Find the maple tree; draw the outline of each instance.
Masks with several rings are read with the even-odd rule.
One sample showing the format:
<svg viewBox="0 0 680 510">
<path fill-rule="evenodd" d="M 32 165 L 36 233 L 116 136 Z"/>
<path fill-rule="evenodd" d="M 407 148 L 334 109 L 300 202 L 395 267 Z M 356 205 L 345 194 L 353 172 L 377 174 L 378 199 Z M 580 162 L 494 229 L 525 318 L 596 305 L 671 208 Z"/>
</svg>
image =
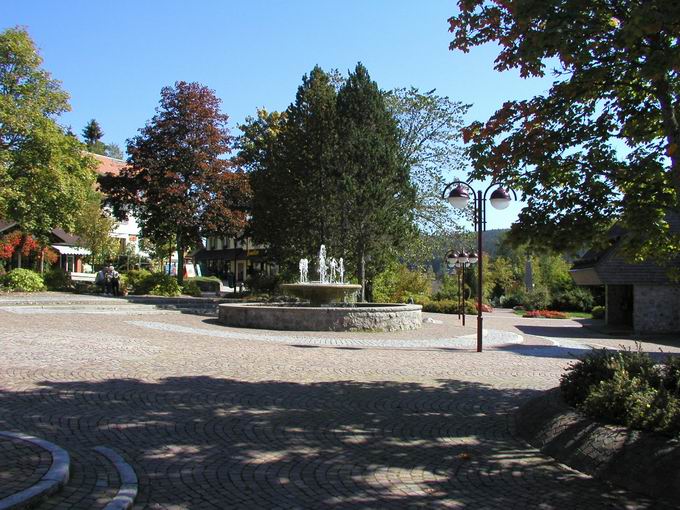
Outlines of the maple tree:
<svg viewBox="0 0 680 510">
<path fill-rule="evenodd" d="M 507 101 L 487 122 L 474 122 L 464 130 L 473 164 L 472 178 L 492 177 L 511 182 L 525 193 L 527 204 L 511 231 L 515 243 L 527 242 L 536 250 L 548 245 L 559 250 L 574 249 L 591 240 L 601 239 L 613 222 L 618 221 L 627 229 L 626 249 L 638 259 L 650 257 L 665 261 L 675 256 L 680 245 L 668 222 L 668 212 L 679 209 L 680 185 L 680 3 L 674 0 L 595 0 L 588 2 L 572 0 L 459 0 L 459 12 L 450 19 L 451 49 L 466 51 L 489 42 L 500 47 L 494 66 L 499 71 L 518 70 L 523 77 L 543 77 L 551 66 L 556 80 L 547 93 L 525 100 Z"/>
<path fill-rule="evenodd" d="M 100 180 L 100 185 L 117 217 L 124 218 L 130 211 L 136 216 L 143 236 L 153 240 L 164 240 L 174 235 L 178 256 L 177 279 L 183 281 L 184 253 L 189 246 L 199 243 L 201 236 L 211 235 L 234 236 L 245 228 L 250 194 L 247 176 L 236 168 L 227 156 L 231 150 L 232 140 L 227 127 L 228 116 L 220 112 L 220 101 L 211 89 L 199 84 L 180 81 L 173 86 L 162 88 L 160 103 L 153 118 L 127 143 L 128 165 L 118 176 L 106 176 Z"/>
</svg>

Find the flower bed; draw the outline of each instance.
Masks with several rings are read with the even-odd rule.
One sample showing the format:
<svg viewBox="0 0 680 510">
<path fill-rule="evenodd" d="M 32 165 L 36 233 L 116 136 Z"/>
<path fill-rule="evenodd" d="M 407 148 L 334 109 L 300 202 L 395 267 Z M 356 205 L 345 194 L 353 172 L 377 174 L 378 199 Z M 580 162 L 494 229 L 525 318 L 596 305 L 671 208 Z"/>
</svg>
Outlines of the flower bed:
<svg viewBox="0 0 680 510">
<path fill-rule="evenodd" d="M 523 317 L 528 318 L 537 318 L 560 319 L 564 319 L 568 318 L 567 314 L 562 312 L 546 310 L 536 310 L 532 311 L 529 311 L 523 314 Z"/>
</svg>

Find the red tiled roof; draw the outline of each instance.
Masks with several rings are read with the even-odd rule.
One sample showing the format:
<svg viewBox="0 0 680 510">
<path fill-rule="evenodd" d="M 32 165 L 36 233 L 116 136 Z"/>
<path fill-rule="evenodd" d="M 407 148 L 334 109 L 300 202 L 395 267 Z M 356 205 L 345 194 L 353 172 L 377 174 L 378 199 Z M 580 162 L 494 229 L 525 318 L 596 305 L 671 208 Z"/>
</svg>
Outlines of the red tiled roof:
<svg viewBox="0 0 680 510">
<path fill-rule="evenodd" d="M 98 161 L 98 165 L 95 170 L 99 175 L 111 174 L 112 175 L 118 175 L 121 171 L 126 165 L 126 161 L 96 154 L 92 153 L 87 153 Z"/>
</svg>

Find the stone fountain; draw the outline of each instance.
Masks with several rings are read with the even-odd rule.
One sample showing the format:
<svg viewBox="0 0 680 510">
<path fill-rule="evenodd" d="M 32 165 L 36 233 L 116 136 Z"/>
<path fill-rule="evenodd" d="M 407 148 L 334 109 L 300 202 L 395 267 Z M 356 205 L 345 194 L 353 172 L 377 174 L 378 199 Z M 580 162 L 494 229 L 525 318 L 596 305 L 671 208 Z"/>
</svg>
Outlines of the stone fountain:
<svg viewBox="0 0 680 510">
<path fill-rule="evenodd" d="M 355 303 L 355 297 L 362 286 L 355 284 L 345 283 L 345 271 L 343 259 L 327 258 L 325 245 L 321 245 L 318 258 L 319 281 L 308 281 L 309 261 L 305 257 L 299 261 L 299 283 L 285 284 L 281 286 L 284 291 L 310 303 L 251 303 L 223 304 L 219 305 L 219 321 L 227 326 L 263 329 L 309 331 L 388 331 L 418 329 L 422 326 L 421 305 L 410 304 Z"/>
</svg>

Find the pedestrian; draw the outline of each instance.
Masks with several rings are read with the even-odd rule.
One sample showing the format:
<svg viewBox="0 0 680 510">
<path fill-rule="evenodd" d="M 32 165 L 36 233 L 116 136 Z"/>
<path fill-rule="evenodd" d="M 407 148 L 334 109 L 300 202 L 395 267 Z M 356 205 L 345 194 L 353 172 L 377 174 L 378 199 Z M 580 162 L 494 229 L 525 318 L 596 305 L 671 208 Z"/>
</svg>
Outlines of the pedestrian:
<svg viewBox="0 0 680 510">
<path fill-rule="evenodd" d="M 119 296 L 120 292 L 120 275 L 111 264 L 108 269 L 109 269 L 111 290 L 113 296 Z"/>
<path fill-rule="evenodd" d="M 103 268 L 98 272 L 97 273 L 95 279 L 95 284 L 98 288 L 100 293 L 104 292 L 105 290 L 105 282 L 106 278 L 105 269 Z"/>
<path fill-rule="evenodd" d="M 110 295 L 112 291 L 113 268 L 113 266 L 109 264 L 104 270 L 104 290 L 106 295 Z"/>
</svg>

